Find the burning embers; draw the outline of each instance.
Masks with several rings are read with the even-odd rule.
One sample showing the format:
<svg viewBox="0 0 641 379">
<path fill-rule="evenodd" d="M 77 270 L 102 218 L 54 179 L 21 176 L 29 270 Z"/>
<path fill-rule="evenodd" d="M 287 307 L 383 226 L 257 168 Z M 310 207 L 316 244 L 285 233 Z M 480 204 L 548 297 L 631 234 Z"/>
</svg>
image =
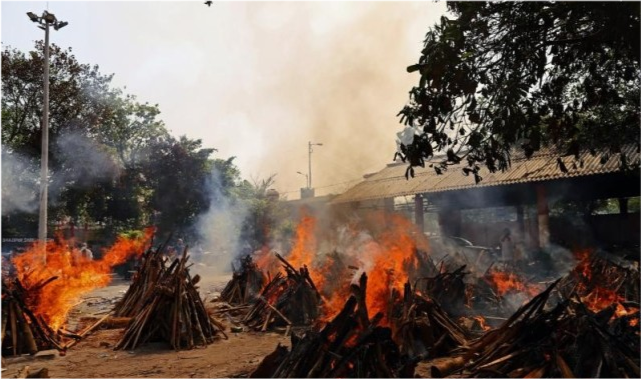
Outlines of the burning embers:
<svg viewBox="0 0 641 379">
<path fill-rule="evenodd" d="M 553 305 L 547 302 L 558 280 L 511 316 L 500 328 L 489 332 L 473 343 L 460 361 L 458 368 L 449 367 L 451 372 L 463 368 L 463 374 L 476 377 L 639 377 L 639 330 L 611 319 L 614 312 L 614 306 L 597 313 L 593 312 L 583 304 L 577 295 Z M 464 362 L 470 362 L 464 366 Z"/>
<path fill-rule="evenodd" d="M 630 325 L 636 326 L 639 322 L 638 318 L 639 300 L 640 295 L 638 267 L 624 267 L 623 262 L 613 263 L 614 258 L 602 253 L 592 253 L 588 251 L 583 251 L 575 254 L 580 260 L 578 264 L 559 284 L 559 292 L 566 297 L 572 296 L 574 292 L 591 311 L 598 312 L 610 307 L 615 309 L 614 317 L 622 317 L 629 320 Z"/>
</svg>

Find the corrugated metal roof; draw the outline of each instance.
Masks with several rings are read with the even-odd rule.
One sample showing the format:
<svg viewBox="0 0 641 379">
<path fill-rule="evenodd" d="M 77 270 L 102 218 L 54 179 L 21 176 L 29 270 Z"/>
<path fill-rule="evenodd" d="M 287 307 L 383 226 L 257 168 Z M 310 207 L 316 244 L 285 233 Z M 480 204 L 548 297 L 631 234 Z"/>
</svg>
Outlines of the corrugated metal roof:
<svg viewBox="0 0 641 379">
<path fill-rule="evenodd" d="M 561 158 L 569 172 L 563 173 L 556 162 L 560 154 L 552 149 L 542 149 L 529 159 L 525 158 L 521 153 L 515 152 L 510 169 L 504 172 L 498 171 L 492 174 L 483 167 L 479 173 L 484 179 L 476 185 L 473 177 L 463 175 L 461 169 L 465 165 L 453 166 L 443 174 L 438 176 L 432 168 L 415 168 L 415 177 L 408 180 L 404 177 L 408 165 L 403 163 L 391 164 L 379 172 L 370 175 L 363 181 L 333 199 L 331 203 L 339 203 L 387 198 L 425 193 L 441 192 L 461 189 L 483 187 L 549 180 L 563 178 L 584 176 L 602 173 L 617 172 L 620 167 L 620 161 L 617 155 L 611 158 L 604 164 L 600 163 L 600 155 L 593 156 L 587 152 L 581 154 L 579 161 L 583 161 L 583 166 L 572 156 Z M 639 153 L 634 145 L 628 145 L 623 150 L 631 163 L 639 159 Z"/>
</svg>

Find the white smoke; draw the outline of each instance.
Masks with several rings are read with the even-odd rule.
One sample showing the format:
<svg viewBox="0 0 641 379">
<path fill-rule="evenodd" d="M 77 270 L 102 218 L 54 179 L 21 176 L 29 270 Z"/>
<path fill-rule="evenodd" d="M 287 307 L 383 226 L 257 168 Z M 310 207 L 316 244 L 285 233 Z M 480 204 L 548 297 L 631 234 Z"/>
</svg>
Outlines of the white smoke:
<svg viewBox="0 0 641 379">
<path fill-rule="evenodd" d="M 58 194 L 63 188 L 71 186 L 77 188 L 82 188 L 91 186 L 100 181 L 113 179 L 119 175 L 120 171 L 113 157 L 106 146 L 99 143 L 82 134 L 75 132 L 71 132 L 60 135 L 57 139 L 55 146 L 58 159 L 61 163 L 61 169 L 52 176 L 52 194 Z"/>
<path fill-rule="evenodd" d="M 33 160 L 11 151 L 3 146 L 2 153 L 2 214 L 3 216 L 16 212 L 24 212 L 31 213 L 36 211 L 38 207 L 39 171 L 39 161 Z"/>
<path fill-rule="evenodd" d="M 242 253 L 245 247 L 241 240 L 241 232 L 244 221 L 248 214 L 248 208 L 246 204 L 226 194 L 223 189 L 220 172 L 214 168 L 207 183 L 207 190 L 210 200 L 210 208 L 200 216 L 196 224 L 196 232 L 199 241 L 197 250 L 191 250 L 194 261 L 198 263 L 194 271 L 202 274 L 214 274 L 227 273 L 231 271 L 231 264 L 237 256 Z"/>
</svg>

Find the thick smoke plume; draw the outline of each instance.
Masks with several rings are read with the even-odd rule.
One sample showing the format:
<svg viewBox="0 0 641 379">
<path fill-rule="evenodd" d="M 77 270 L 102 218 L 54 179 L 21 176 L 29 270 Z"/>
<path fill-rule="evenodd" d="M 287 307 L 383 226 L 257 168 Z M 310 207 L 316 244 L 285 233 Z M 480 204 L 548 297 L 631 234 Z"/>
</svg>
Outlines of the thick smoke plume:
<svg viewBox="0 0 641 379">
<path fill-rule="evenodd" d="M 243 223 L 247 217 L 248 211 L 246 204 L 234 198 L 224 190 L 221 180 L 221 173 L 215 167 L 206 185 L 210 200 L 210 208 L 200 216 L 196 224 L 196 233 L 198 237 L 197 249 L 192 249 L 192 257 L 198 264 L 193 271 L 203 276 L 230 272 L 232 263 L 245 247 L 241 238 L 241 232 Z"/>
<path fill-rule="evenodd" d="M 304 179 L 294 173 L 306 170 L 307 141 L 320 142 L 324 145 L 313 149 L 313 185 L 319 194 L 340 192 L 350 185 L 325 187 L 362 178 L 363 174 L 379 169 L 392 160 L 395 149 L 394 134 L 400 127 L 395 116 L 408 99 L 407 93 L 418 78 L 406 72 L 405 68 L 416 60 L 420 52 L 424 34 L 436 18 L 441 5 L 406 3 L 341 3 L 337 5 L 318 3 L 279 4 L 275 3 L 253 3 L 246 6 L 244 18 L 251 27 L 243 32 L 251 49 L 248 69 L 252 82 L 243 85 L 247 79 L 239 78 L 241 85 L 231 88 L 220 105 L 229 116 L 225 121 L 242 135 L 247 129 L 243 152 L 237 152 L 240 168 L 251 167 L 251 172 L 277 172 L 282 179 L 279 190 L 293 190 L 303 186 Z M 260 101 L 253 101 L 247 102 L 260 93 Z M 257 139 L 261 142 L 255 146 L 250 142 Z M 298 194 L 289 194 L 290 199 Z"/>
<path fill-rule="evenodd" d="M 30 159 L 10 150 L 3 146 L 2 151 L 2 214 L 3 216 L 16 212 L 36 212 L 38 208 L 39 172 L 39 161 Z"/>
</svg>

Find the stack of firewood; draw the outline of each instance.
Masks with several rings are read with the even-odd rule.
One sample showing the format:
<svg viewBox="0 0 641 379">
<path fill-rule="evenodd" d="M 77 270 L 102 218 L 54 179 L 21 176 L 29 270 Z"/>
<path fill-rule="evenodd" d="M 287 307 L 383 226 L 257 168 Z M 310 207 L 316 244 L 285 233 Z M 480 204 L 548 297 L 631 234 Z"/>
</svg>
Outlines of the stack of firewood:
<svg viewBox="0 0 641 379">
<path fill-rule="evenodd" d="M 240 260 L 241 265 L 238 271 L 232 266 L 233 272 L 233 276 L 221 293 L 220 299 L 230 304 L 241 305 L 253 301 L 256 295 L 263 287 L 265 281 L 265 277 L 261 271 L 254 262 L 250 254 Z"/>
<path fill-rule="evenodd" d="M 465 314 L 465 306 L 468 302 L 466 288 L 467 288 L 463 278 L 468 274 L 465 270 L 466 266 L 463 266 L 451 272 L 443 272 L 433 276 L 420 278 L 416 281 L 415 290 L 426 295 L 430 298 L 436 300 L 451 316 L 459 316 Z"/>
<path fill-rule="evenodd" d="M 292 351 L 286 354 L 280 346 L 261 363 L 255 372 L 265 377 L 413 377 L 416 362 L 401 354 L 398 347 L 392 339 L 390 328 L 378 325 L 384 317 L 381 312 L 369 318 L 365 300 L 367 281 L 367 276 L 362 274 L 359 285 L 351 285 L 352 294 L 339 314 L 319 332 L 309 331 L 301 337 L 292 334 Z"/>
<path fill-rule="evenodd" d="M 406 282 L 402 301 L 395 304 L 391 316 L 394 339 L 400 346 L 402 353 L 415 357 L 431 358 L 445 356 L 454 350 L 465 346 L 469 337 L 468 332 L 451 319 L 435 299 L 424 296 L 412 289 L 411 284 Z"/>
<path fill-rule="evenodd" d="M 157 279 L 149 292 L 144 288 L 134 290 L 146 294 L 140 300 L 142 304 L 123 334 L 115 349 L 134 349 L 141 344 L 147 341 L 167 341 L 175 350 L 184 349 L 190 349 L 198 345 L 206 345 L 212 343 L 219 333 L 223 334 L 224 326 L 212 316 L 209 315 L 195 286 L 199 280 L 198 276 L 192 278 L 186 265 L 188 259 L 186 248 L 181 258 L 176 258 L 168 268 L 159 270 Z M 133 282 L 131 286 L 143 286 L 150 283 L 138 280 Z M 162 261 L 158 255 L 149 255 L 149 259 Z"/>
<path fill-rule="evenodd" d="M 140 264 L 132 279 L 132 283 L 123 297 L 114 307 L 113 312 L 114 316 L 119 317 L 132 317 L 140 312 L 144 304 L 143 299 L 149 298 L 155 287 L 160 277 L 165 274 L 166 268 L 165 259 L 162 253 L 162 246 L 155 250 L 149 249 L 142 255 Z"/>
<path fill-rule="evenodd" d="M 641 295 L 640 290 L 639 269 L 630 264 L 626 267 L 621 263 L 629 263 L 623 261 L 618 264 L 608 257 L 597 253 L 593 253 L 578 263 L 574 269 L 560 281 L 558 288 L 559 292 L 566 297 L 575 292 L 582 297 L 586 297 L 595 294 L 596 290 L 606 290 L 616 294 L 619 298 L 638 302 Z"/>
<path fill-rule="evenodd" d="M 3 279 L 2 284 L 2 356 L 11 355 L 15 356 L 28 353 L 33 355 L 39 351 L 54 348 L 63 351 L 63 343 L 60 335 L 51 329 L 42 317 L 36 316 L 29 308 L 26 303 L 30 291 L 36 291 L 57 278 L 53 277 L 29 289 L 24 288 L 18 279 Z"/>
<path fill-rule="evenodd" d="M 581 301 L 579 297 L 575 295 L 552 306 L 547 303 L 551 292 L 558 280 L 511 316 L 500 328 L 491 331 L 472 343 L 467 353 L 453 360 L 460 364 L 456 367 L 449 366 L 450 370 L 437 369 L 432 371 L 433 376 L 446 375 L 463 368 L 463 375 L 477 377 L 639 377 L 639 335 L 638 326 L 634 327 L 628 324 L 628 328 L 622 333 L 617 334 L 612 327 L 615 307 L 610 307 L 598 313 L 591 312 Z M 621 335 L 631 334 L 636 336 L 636 340 L 624 340 Z"/>
<path fill-rule="evenodd" d="M 273 326 L 292 326 L 309 325 L 315 321 L 319 315 L 319 306 L 321 297 L 310 276 L 307 267 L 303 267 L 297 270 L 278 254 L 274 254 L 282 263 L 287 275 L 278 272 L 265 286 L 258 296 L 256 301 L 243 320 L 246 325 L 255 330 L 264 331 Z"/>
</svg>

